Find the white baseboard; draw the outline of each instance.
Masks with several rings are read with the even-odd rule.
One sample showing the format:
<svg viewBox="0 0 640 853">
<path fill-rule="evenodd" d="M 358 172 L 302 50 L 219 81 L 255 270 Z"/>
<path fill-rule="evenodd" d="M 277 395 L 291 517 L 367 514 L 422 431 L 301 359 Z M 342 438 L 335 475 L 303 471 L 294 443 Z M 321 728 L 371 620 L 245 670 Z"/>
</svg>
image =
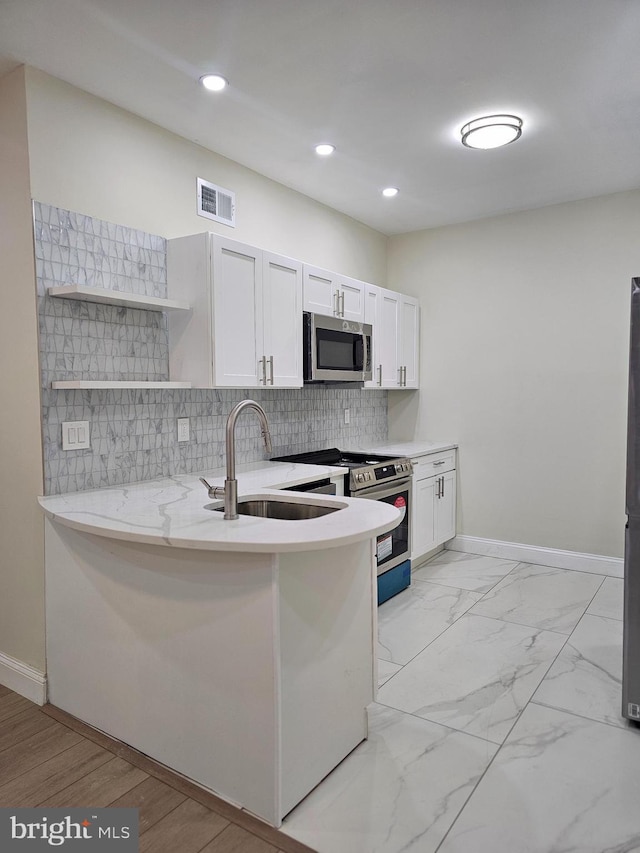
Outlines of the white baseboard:
<svg viewBox="0 0 640 853">
<path fill-rule="evenodd" d="M 446 549 L 523 562 L 620 578 L 623 577 L 624 564 L 622 559 L 550 548 L 534 546 L 463 535 L 458 535 L 444 545 Z"/>
<path fill-rule="evenodd" d="M 45 674 L 26 664 L 0 652 L 0 684 L 21 695 L 39 705 L 44 705 L 47 697 L 47 687 Z"/>
</svg>

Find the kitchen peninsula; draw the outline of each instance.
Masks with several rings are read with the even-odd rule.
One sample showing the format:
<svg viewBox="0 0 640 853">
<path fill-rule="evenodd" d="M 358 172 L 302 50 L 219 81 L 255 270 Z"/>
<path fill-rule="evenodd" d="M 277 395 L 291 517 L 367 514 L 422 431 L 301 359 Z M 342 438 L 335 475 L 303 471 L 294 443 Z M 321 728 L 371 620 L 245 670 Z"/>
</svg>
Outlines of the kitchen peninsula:
<svg viewBox="0 0 640 853">
<path fill-rule="evenodd" d="M 365 709 L 374 697 L 376 614 L 373 550 L 375 536 L 396 526 L 401 513 L 386 503 L 277 491 L 318 478 L 319 467 L 265 462 L 238 473 L 240 501 L 252 496 L 313 505 L 334 511 L 308 521 L 240 516 L 237 520 L 225 521 L 194 474 L 126 486 L 40 498 L 46 516 L 47 652 L 50 703 L 127 743 L 277 827 L 288 812 L 367 735 Z M 323 476 L 338 477 L 343 470 L 328 467 Z M 205 473 L 215 486 L 222 484 L 222 477 Z"/>
</svg>

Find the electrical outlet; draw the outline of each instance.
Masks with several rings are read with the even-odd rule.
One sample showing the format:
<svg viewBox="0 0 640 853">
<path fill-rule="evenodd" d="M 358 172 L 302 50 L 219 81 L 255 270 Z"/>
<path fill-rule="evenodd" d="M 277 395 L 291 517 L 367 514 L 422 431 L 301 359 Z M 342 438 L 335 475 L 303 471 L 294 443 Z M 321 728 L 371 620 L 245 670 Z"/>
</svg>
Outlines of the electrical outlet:
<svg viewBox="0 0 640 853">
<path fill-rule="evenodd" d="M 90 433 L 88 421 L 80 421 L 76 422 L 62 422 L 62 448 L 64 451 L 85 449 L 90 448 Z"/>
<path fill-rule="evenodd" d="M 344 423 L 349 425 L 350 421 L 350 409 L 345 407 L 344 412 Z"/>
<path fill-rule="evenodd" d="M 190 439 L 190 429 L 189 418 L 178 418 L 177 420 L 178 442 L 188 442 Z"/>
</svg>

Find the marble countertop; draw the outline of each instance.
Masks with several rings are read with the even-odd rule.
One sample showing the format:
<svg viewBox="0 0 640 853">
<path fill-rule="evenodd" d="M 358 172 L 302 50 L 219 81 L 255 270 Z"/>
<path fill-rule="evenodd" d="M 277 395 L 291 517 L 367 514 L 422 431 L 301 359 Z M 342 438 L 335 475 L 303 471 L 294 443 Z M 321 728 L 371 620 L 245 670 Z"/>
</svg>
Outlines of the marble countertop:
<svg viewBox="0 0 640 853">
<path fill-rule="evenodd" d="M 364 452 L 370 452 L 372 451 L 411 458 L 457 448 L 457 444 L 453 442 L 436 442 L 425 440 L 403 441 L 397 440 L 389 440 L 382 443 L 344 447 L 340 449 Z"/>
<path fill-rule="evenodd" d="M 233 521 L 224 520 L 223 514 L 205 508 L 214 505 L 222 505 L 222 501 L 211 502 L 196 473 L 102 489 L 39 498 L 39 503 L 50 519 L 77 530 L 110 538 L 140 543 L 207 550 L 270 553 L 317 550 L 340 546 L 370 538 L 394 528 L 402 515 L 397 509 L 383 502 L 317 494 L 305 495 L 286 492 L 287 501 L 340 505 L 340 510 L 315 519 L 290 521 L 243 516 Z M 344 468 L 281 462 L 264 462 L 238 467 L 237 472 L 239 498 L 258 494 L 284 496 L 276 490 L 347 472 Z M 224 485 L 224 470 L 201 472 L 211 485 Z"/>
</svg>

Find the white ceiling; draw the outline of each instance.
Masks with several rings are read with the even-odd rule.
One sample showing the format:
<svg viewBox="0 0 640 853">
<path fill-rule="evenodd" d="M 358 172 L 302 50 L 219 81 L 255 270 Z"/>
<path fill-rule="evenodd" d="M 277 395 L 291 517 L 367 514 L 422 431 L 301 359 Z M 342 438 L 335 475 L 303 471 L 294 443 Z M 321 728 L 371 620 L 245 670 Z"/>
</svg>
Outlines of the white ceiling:
<svg viewBox="0 0 640 853">
<path fill-rule="evenodd" d="M 331 206 L 388 235 L 640 187 L 640 2 L 636 0 L 0 0 L 0 73 L 24 62 L 50 73 Z M 497 112 L 518 113 L 524 120 L 523 138 L 506 148 L 487 151 L 468 150 L 459 143 L 459 127 L 470 118 Z M 213 70 L 227 77 L 231 86 L 222 94 L 207 93 L 197 82 L 201 74 Z M 332 141 L 338 148 L 331 158 L 320 160 L 312 148 L 319 141 Z M 382 199 L 379 191 L 390 184 L 401 188 L 396 199 Z"/>
</svg>

